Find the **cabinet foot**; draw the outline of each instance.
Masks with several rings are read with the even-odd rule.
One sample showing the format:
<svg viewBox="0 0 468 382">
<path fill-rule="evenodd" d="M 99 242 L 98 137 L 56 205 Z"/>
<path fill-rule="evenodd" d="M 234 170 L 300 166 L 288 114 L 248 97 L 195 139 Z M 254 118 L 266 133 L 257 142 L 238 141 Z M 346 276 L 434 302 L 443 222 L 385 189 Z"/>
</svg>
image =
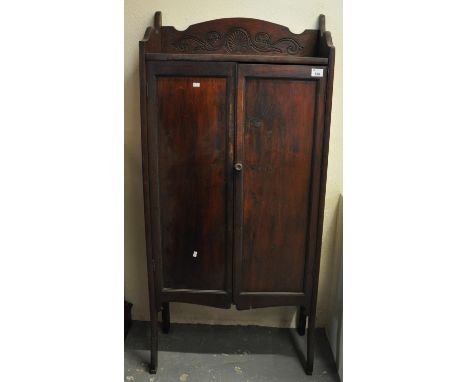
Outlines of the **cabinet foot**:
<svg viewBox="0 0 468 382">
<path fill-rule="evenodd" d="M 158 365 L 158 328 L 157 319 L 153 319 L 152 318 L 151 325 L 151 335 L 150 354 L 149 373 L 152 374 L 156 374 Z M 156 318 L 157 318 L 157 314 L 152 317 L 156 316 Z"/>
<path fill-rule="evenodd" d="M 311 375 L 313 371 L 314 361 L 314 356 L 315 334 L 315 320 L 312 316 L 312 314 L 308 316 L 307 340 L 307 354 L 305 367 L 305 371 L 307 375 Z"/>
<path fill-rule="evenodd" d="M 158 361 L 157 357 L 158 358 L 157 350 L 152 349 L 151 352 L 150 358 L 149 371 L 150 374 L 156 374 L 157 370 Z"/>
</svg>

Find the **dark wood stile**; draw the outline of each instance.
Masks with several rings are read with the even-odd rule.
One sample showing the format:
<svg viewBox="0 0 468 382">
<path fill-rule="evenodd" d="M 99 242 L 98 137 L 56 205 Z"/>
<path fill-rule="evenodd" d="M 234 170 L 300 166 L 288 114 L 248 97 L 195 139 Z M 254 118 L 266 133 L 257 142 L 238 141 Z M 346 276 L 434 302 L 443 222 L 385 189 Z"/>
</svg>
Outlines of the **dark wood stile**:
<svg viewBox="0 0 468 382">
<path fill-rule="evenodd" d="M 151 228 L 151 218 L 149 194 L 148 146 L 147 135 L 148 130 L 147 111 L 147 86 L 145 56 L 146 47 L 152 33 L 153 28 L 148 26 L 143 40 L 139 43 L 139 61 L 140 83 L 140 107 L 141 129 L 142 163 L 142 171 L 144 198 L 144 210 L 145 222 L 146 244 L 149 297 L 150 301 L 149 305 L 150 309 L 151 333 L 151 356 L 149 368 L 150 373 L 156 373 L 157 367 L 157 351 L 158 347 L 157 318 L 158 301 L 155 282 L 154 265 L 154 259 L 152 247 Z"/>
<path fill-rule="evenodd" d="M 314 339 L 312 328 L 315 328 L 316 311 L 321 253 L 323 226 L 326 186 L 327 176 L 328 158 L 330 131 L 333 89 L 335 54 L 335 48 L 332 42 L 331 33 L 325 29 L 325 16 L 320 14 L 319 19 L 320 40 L 319 51 L 328 54 L 329 59 L 328 66 L 328 79 L 326 93 L 325 118 L 323 137 L 323 145 L 321 163 L 321 174 L 319 190 L 318 224 L 316 238 L 313 269 L 313 278 L 311 310 L 308 317 L 308 339 L 306 373 L 311 375 L 313 371 Z"/>
<path fill-rule="evenodd" d="M 170 332 L 170 302 L 181 302 L 228 308 L 234 303 L 238 309 L 291 305 L 298 307 L 297 328 L 299 334 L 305 334 L 307 321 L 307 355 L 304 370 L 311 375 L 313 368 L 314 333 L 326 186 L 335 52 L 330 33 L 325 30 L 325 16 L 319 15 L 319 29 L 295 34 L 286 27 L 266 21 L 244 18 L 229 18 L 208 21 L 192 25 L 182 32 L 162 24 L 160 11 L 155 13 L 154 27 L 148 27 L 139 47 L 142 161 L 147 262 L 151 326 L 151 351 L 150 374 L 157 371 L 158 313 L 162 309 L 162 332 Z"/>
</svg>

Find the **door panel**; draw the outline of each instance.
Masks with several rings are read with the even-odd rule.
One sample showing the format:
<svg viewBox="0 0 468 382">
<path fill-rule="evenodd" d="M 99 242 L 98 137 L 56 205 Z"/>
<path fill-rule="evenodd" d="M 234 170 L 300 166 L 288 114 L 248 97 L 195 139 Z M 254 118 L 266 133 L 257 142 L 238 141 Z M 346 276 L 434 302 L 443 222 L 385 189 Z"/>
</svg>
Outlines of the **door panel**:
<svg viewBox="0 0 468 382">
<path fill-rule="evenodd" d="M 226 228 L 225 223 L 226 203 L 225 186 L 226 172 L 226 138 L 227 134 L 226 117 L 226 78 L 174 77 L 158 78 L 157 85 L 159 120 L 159 138 L 160 198 L 163 202 L 160 209 L 161 221 L 164 287 L 171 288 L 206 289 L 225 289 L 225 270 Z M 193 87 L 194 82 L 201 87 Z"/>
<path fill-rule="evenodd" d="M 159 218 L 160 248 L 158 252 L 163 300 L 182 301 L 187 299 L 180 295 L 186 293 L 208 294 L 215 293 L 210 305 L 218 305 L 220 294 L 225 295 L 223 306 L 231 299 L 232 261 L 231 254 L 232 240 L 231 227 L 228 223 L 228 218 L 232 218 L 232 183 L 231 178 L 233 117 L 232 119 L 234 64 L 205 65 L 175 62 L 171 63 L 159 63 L 153 67 L 153 84 L 149 92 L 154 92 L 155 131 L 153 135 L 156 154 L 152 162 L 155 176 L 151 186 L 155 191 L 152 195 L 159 205 L 155 218 Z M 207 297 L 202 295 L 203 303 L 207 302 Z M 196 302 L 196 296 L 189 299 Z"/>
<path fill-rule="evenodd" d="M 242 290 L 248 292 L 262 291 L 279 292 L 302 292 L 303 284 L 308 217 L 309 186 L 311 173 L 312 129 L 316 83 L 312 81 L 303 81 L 272 79 L 251 79 L 246 81 L 245 96 L 244 158 L 243 241 L 243 279 Z M 284 277 L 286 269 L 289 277 Z M 311 102 L 310 106 L 304 104 Z"/>
<path fill-rule="evenodd" d="M 236 247 L 235 298 L 240 308 L 253 306 L 297 304 L 298 299 L 305 298 L 307 276 L 311 216 L 310 209 L 312 201 L 311 184 L 313 173 L 313 154 L 317 122 L 324 124 L 317 119 L 317 108 L 323 107 L 323 102 L 319 102 L 324 90 L 322 78 L 311 77 L 311 68 L 303 66 L 255 65 L 239 65 L 237 139 L 236 161 L 242 162 L 243 168 L 236 178 Z"/>
</svg>

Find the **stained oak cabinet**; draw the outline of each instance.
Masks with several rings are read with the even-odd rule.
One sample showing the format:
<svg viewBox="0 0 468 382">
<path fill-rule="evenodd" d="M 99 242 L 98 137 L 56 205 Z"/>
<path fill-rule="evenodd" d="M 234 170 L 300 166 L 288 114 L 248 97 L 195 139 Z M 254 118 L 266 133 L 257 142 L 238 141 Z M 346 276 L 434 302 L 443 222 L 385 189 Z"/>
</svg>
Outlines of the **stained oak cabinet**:
<svg viewBox="0 0 468 382">
<path fill-rule="evenodd" d="M 239 309 L 289 305 L 298 307 L 297 331 L 303 335 L 308 321 L 305 371 L 312 374 L 315 313 L 319 270 L 332 94 L 334 51 L 329 32 L 325 31 L 324 16 L 319 16 L 319 30 L 307 30 L 300 34 L 293 34 L 285 27 L 260 20 L 236 18 L 215 20 L 193 25 L 184 31 L 161 26 L 161 14 L 156 12 L 155 27 L 149 27 L 140 46 L 142 153 L 146 236 L 151 322 L 151 373 L 157 370 L 158 311 L 162 311 L 162 331 L 168 334 L 170 327 L 169 303 L 174 301 L 228 308 L 233 304 Z"/>
</svg>

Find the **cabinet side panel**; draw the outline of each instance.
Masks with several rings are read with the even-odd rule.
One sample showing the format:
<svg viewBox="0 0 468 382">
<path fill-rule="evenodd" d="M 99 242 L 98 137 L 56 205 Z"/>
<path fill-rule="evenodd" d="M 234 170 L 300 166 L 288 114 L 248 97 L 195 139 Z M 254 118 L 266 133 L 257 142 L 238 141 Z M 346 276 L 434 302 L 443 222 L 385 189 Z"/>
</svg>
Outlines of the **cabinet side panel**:
<svg viewBox="0 0 468 382">
<path fill-rule="evenodd" d="M 226 290 L 225 280 L 226 218 L 226 193 L 227 117 L 226 78 L 192 77 L 157 77 L 159 156 L 159 178 L 162 250 L 163 288 L 214 290 Z"/>
<path fill-rule="evenodd" d="M 253 78 L 246 78 L 244 102 L 244 152 L 243 197 L 242 292 L 304 292 L 304 270 L 306 261 L 309 214 L 311 171 L 316 90 L 316 81 L 273 78 Z"/>
</svg>

